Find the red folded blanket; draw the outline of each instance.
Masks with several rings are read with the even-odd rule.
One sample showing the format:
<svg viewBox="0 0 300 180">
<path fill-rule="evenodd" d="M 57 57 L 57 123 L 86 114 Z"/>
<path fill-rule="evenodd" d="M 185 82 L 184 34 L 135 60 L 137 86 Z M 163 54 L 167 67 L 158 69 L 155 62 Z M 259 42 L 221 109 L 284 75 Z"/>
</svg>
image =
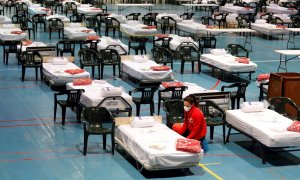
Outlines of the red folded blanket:
<svg viewBox="0 0 300 180">
<path fill-rule="evenodd" d="M 156 29 L 156 26 L 144 26 L 146 27 L 142 27 L 142 29 Z"/>
<path fill-rule="evenodd" d="M 77 78 L 73 80 L 73 85 L 76 86 L 88 85 L 92 84 L 92 79 L 88 78 L 78 78 L 77 80 Z"/>
<path fill-rule="evenodd" d="M 100 38 L 100 36 L 87 36 L 86 40 L 99 40 Z"/>
<path fill-rule="evenodd" d="M 150 67 L 151 70 L 156 71 L 168 71 L 172 68 L 171 67 L 163 65 L 164 66 L 154 66 Z"/>
<path fill-rule="evenodd" d="M 237 61 L 238 63 L 249 64 L 250 60 L 249 58 L 243 57 L 238 57 L 234 60 Z"/>
<path fill-rule="evenodd" d="M 26 32 L 22 31 L 12 31 L 9 33 L 14 34 L 15 34 L 19 35 Z"/>
<path fill-rule="evenodd" d="M 73 75 L 78 74 L 85 72 L 83 69 L 68 69 L 63 72 Z"/>
<path fill-rule="evenodd" d="M 91 10 L 102 10 L 99 8 L 91 8 Z"/>
<path fill-rule="evenodd" d="M 49 8 L 42 8 L 43 11 L 51 11 L 51 9 Z"/>
<path fill-rule="evenodd" d="M 258 81 L 267 80 L 270 78 L 270 74 L 260 74 L 257 78 Z"/>
<path fill-rule="evenodd" d="M 209 29 L 213 29 L 215 27 L 211 25 L 206 25 L 206 28 Z"/>
<path fill-rule="evenodd" d="M 182 87 L 185 85 L 181 82 L 162 82 L 162 86 L 165 88 L 174 87 Z"/>
<path fill-rule="evenodd" d="M 156 37 L 159 38 L 164 38 L 169 37 L 169 34 L 157 34 Z"/>
<path fill-rule="evenodd" d="M 250 7 L 244 7 L 244 9 L 248 10 L 252 10 L 252 8 Z"/>
<path fill-rule="evenodd" d="M 32 43 L 32 41 L 30 40 L 24 40 L 23 42 L 22 40 L 22 45 L 25 46 L 31 45 Z"/>
<path fill-rule="evenodd" d="M 201 151 L 200 142 L 196 140 L 192 139 L 177 139 L 176 146 L 176 150 L 179 151 L 194 153 L 200 153 Z"/>
<path fill-rule="evenodd" d="M 288 10 L 297 10 L 294 8 L 288 8 Z"/>
<path fill-rule="evenodd" d="M 295 121 L 291 124 L 293 125 L 290 125 L 287 129 L 288 131 L 299 132 L 300 132 L 300 121 Z"/>
<path fill-rule="evenodd" d="M 93 30 L 87 29 L 85 30 L 80 31 L 82 32 L 89 33 Z"/>
<path fill-rule="evenodd" d="M 276 25 L 276 28 L 279 28 L 286 29 L 287 27 L 283 25 Z"/>
</svg>

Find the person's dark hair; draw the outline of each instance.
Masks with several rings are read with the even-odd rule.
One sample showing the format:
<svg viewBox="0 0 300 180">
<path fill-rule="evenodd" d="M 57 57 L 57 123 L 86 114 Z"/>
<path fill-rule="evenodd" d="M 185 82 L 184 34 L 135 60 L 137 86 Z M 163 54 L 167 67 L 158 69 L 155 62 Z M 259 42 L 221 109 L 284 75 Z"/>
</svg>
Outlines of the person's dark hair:
<svg viewBox="0 0 300 180">
<path fill-rule="evenodd" d="M 184 100 L 185 101 L 186 101 L 195 106 L 195 107 L 199 107 L 198 101 L 196 97 L 193 95 L 189 95 L 185 97 Z"/>
</svg>

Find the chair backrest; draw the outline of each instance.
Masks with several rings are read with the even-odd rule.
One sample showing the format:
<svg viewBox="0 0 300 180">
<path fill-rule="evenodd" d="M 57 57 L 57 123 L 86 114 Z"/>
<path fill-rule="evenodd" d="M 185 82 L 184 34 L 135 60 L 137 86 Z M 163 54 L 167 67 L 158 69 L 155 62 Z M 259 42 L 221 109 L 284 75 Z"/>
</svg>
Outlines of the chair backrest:
<svg viewBox="0 0 300 180">
<path fill-rule="evenodd" d="M 70 22 L 80 22 L 80 23 L 84 21 L 85 19 L 85 14 L 81 13 L 77 13 L 70 16 Z"/>
<path fill-rule="evenodd" d="M 89 48 L 93 50 L 98 51 L 97 48 L 98 50 L 98 42 L 99 44 L 100 40 L 86 40 L 85 39 L 84 44 L 88 45 Z"/>
<path fill-rule="evenodd" d="M 149 13 L 145 14 L 142 18 L 142 19 L 144 23 L 144 24 L 149 25 L 156 25 L 157 24 L 156 19 L 156 15 L 157 17 L 158 13 Z"/>
<path fill-rule="evenodd" d="M 102 107 L 88 107 L 84 109 L 83 114 L 85 124 L 88 124 L 89 127 L 97 127 L 97 128 L 100 132 L 104 129 L 103 127 L 103 123 L 112 123 L 113 128 L 114 127 L 115 123 L 114 122 L 114 118 L 109 110 L 106 109 L 108 108 Z M 113 129 L 111 130 L 114 131 Z"/>
<path fill-rule="evenodd" d="M 162 92 L 171 92 L 171 99 L 182 99 L 183 93 L 187 88 L 188 90 L 188 87 L 187 86 L 184 86 L 180 87 L 172 87 L 164 88 L 166 89 L 159 91 Z"/>
<path fill-rule="evenodd" d="M 241 57 L 249 57 L 249 51 L 242 46 L 243 45 L 237 44 L 228 44 L 227 49 L 228 47 L 228 51 L 234 56 Z"/>
<path fill-rule="evenodd" d="M 60 41 L 58 42 L 56 48 L 57 46 L 57 51 L 60 45 L 62 45 L 63 52 L 64 51 L 68 51 L 69 52 L 73 50 L 74 50 L 75 44 L 73 41 L 65 40 Z"/>
<path fill-rule="evenodd" d="M 201 19 L 202 24 L 207 25 L 215 25 L 215 20 L 210 16 L 202 16 Z"/>
<path fill-rule="evenodd" d="M 100 49 L 101 63 L 108 64 L 119 64 L 121 60 L 121 58 L 117 50 L 115 49 L 102 49 L 101 51 Z"/>
<path fill-rule="evenodd" d="M 78 55 L 80 59 L 81 64 L 97 63 L 99 63 L 99 58 L 98 53 L 94 50 L 86 48 L 81 49 L 78 53 Z"/>
<path fill-rule="evenodd" d="M 125 17 L 130 20 L 134 20 L 138 21 L 138 19 L 141 14 L 142 13 L 131 13 Z"/>
<path fill-rule="evenodd" d="M 68 10 L 72 10 L 73 12 L 73 10 L 77 10 L 77 4 L 76 6 L 75 2 L 66 2 L 65 4 L 65 8 L 68 12 Z"/>
<path fill-rule="evenodd" d="M 146 86 L 144 87 L 139 87 L 133 90 L 132 92 L 138 92 L 141 93 L 140 102 L 142 104 L 148 104 L 152 102 L 153 102 L 154 95 L 157 89 L 157 87 L 150 86 Z M 131 93 L 131 92 L 129 93 L 130 95 Z"/>
<path fill-rule="evenodd" d="M 273 17 L 271 21 L 271 24 L 280 25 L 284 25 L 284 21 L 279 17 Z"/>
<path fill-rule="evenodd" d="M 159 46 L 164 47 L 168 49 L 169 49 L 170 45 L 170 41 L 174 38 L 170 37 L 164 37 L 160 38 L 154 39 L 154 46 Z"/>
<path fill-rule="evenodd" d="M 156 63 L 160 64 L 161 63 L 172 63 L 173 61 L 172 54 L 167 48 L 161 47 L 155 47 L 151 50 L 152 52 L 153 59 Z"/>
<path fill-rule="evenodd" d="M 20 41 L 4 41 L 3 44 L 4 49 L 11 51 L 17 51 L 22 49 L 22 42 Z"/>
<path fill-rule="evenodd" d="M 287 97 L 273 97 L 269 99 L 270 107 L 268 108 L 272 109 L 282 115 L 288 117 L 292 119 L 300 120 L 300 109 L 299 107 L 294 101 Z"/>
<path fill-rule="evenodd" d="M 164 104 L 163 108 L 166 113 L 166 116 L 167 126 L 171 128 L 172 127 L 174 123 L 182 123 L 184 120 L 184 101 L 181 99 L 172 99 L 164 102 Z"/>
<path fill-rule="evenodd" d="M 112 96 L 110 97 L 106 97 L 96 106 L 99 107 L 106 107 L 111 113 L 115 114 L 119 114 L 121 112 L 127 112 L 130 117 L 132 113 L 132 106 L 121 96 Z"/>
<path fill-rule="evenodd" d="M 229 110 L 230 108 L 230 92 L 206 92 L 202 93 L 198 93 L 192 94 L 197 98 L 198 102 L 202 100 L 209 100 L 213 101 L 224 110 Z"/>
<path fill-rule="evenodd" d="M 182 59 L 189 59 L 196 58 L 200 59 L 200 52 L 193 46 L 185 45 L 183 45 L 179 47 L 179 51 Z"/>
<path fill-rule="evenodd" d="M 199 38 L 199 49 L 201 52 L 202 54 L 203 52 L 203 50 L 207 48 L 211 48 L 212 49 L 216 48 L 216 43 L 217 41 L 215 37 L 213 36 L 204 37 L 206 36 Z"/>
<path fill-rule="evenodd" d="M 216 120 L 214 121 L 223 121 L 224 124 L 225 116 L 225 111 L 220 107 L 213 101 L 209 100 L 205 99 L 207 100 L 199 100 L 199 107 L 201 110 L 206 120 L 207 125 L 215 125 L 213 124 L 217 122 L 212 122 L 208 121 L 208 118 L 214 117 L 213 118 L 211 118 Z M 214 119 L 216 118 L 217 117 L 221 117 L 221 119 L 217 118 L 219 119 Z"/>
<path fill-rule="evenodd" d="M 46 21 L 46 17 L 45 19 L 46 15 L 47 14 L 36 14 L 32 16 L 32 21 L 36 23 L 45 23 Z"/>
<path fill-rule="evenodd" d="M 300 16 L 298 15 L 294 15 L 296 16 L 291 16 L 292 23 L 292 27 L 295 28 L 300 28 Z"/>
<path fill-rule="evenodd" d="M 185 20 L 191 20 L 194 15 L 194 13 L 184 13 L 181 15 L 179 16 Z"/>
<path fill-rule="evenodd" d="M 114 27 L 118 26 L 119 28 L 120 24 L 120 23 L 116 18 L 112 17 L 106 17 L 105 19 L 106 27 Z"/>
<path fill-rule="evenodd" d="M 87 17 L 85 20 L 87 29 L 88 28 L 96 28 L 97 26 L 97 18 L 94 16 L 90 17 Z"/>
<path fill-rule="evenodd" d="M 39 66 L 37 65 L 42 65 L 43 59 L 39 52 L 37 51 L 23 51 L 21 55 L 21 59 L 22 65 L 34 65 Z"/>
<path fill-rule="evenodd" d="M 119 55 L 127 55 L 127 51 L 125 50 L 123 46 L 119 45 L 110 45 L 105 48 L 107 49 L 114 49 L 118 51 Z"/>
<path fill-rule="evenodd" d="M 50 18 L 48 21 L 49 28 L 64 28 L 64 24 L 61 19 L 57 18 Z"/>
<path fill-rule="evenodd" d="M 96 17 L 98 21 L 99 22 L 101 22 L 105 23 L 105 18 L 109 16 L 109 14 L 107 13 L 100 13 L 96 15 Z"/>
<path fill-rule="evenodd" d="M 169 16 L 163 16 L 161 17 L 162 25 L 165 26 L 170 26 L 172 24 L 176 24 L 176 20 L 173 18 Z"/>
</svg>

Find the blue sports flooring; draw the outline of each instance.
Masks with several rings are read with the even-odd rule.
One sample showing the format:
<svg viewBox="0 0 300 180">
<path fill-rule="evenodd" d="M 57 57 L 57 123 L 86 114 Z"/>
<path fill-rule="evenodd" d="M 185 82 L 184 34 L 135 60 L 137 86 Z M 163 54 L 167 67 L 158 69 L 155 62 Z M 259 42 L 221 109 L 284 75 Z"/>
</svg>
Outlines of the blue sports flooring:
<svg viewBox="0 0 300 180">
<path fill-rule="evenodd" d="M 109 143 L 107 151 L 102 150 L 102 138 L 98 136 L 90 136 L 87 156 L 82 156 L 83 140 L 83 130 L 81 125 L 76 123 L 75 113 L 70 110 L 67 111 L 66 125 L 62 126 L 60 120 L 61 112 L 58 107 L 58 121 L 53 123 L 53 95 L 54 91 L 43 82 L 35 80 L 34 71 L 27 70 L 24 83 L 21 79 L 21 68 L 18 64 L 14 55 L 10 55 L 8 65 L 0 64 L 0 163 L 0 180 L 21 179 L 99 179 L 141 179 L 150 178 L 183 179 L 238 179 L 298 179 L 300 175 L 299 167 L 300 161 L 300 153 L 296 151 L 292 152 L 277 152 L 267 151 L 267 163 L 262 165 L 258 146 L 250 148 L 251 140 L 242 135 L 231 136 L 230 142 L 225 145 L 222 142 L 222 135 L 220 126 L 216 128 L 213 141 L 209 141 L 209 151 L 205 154 L 198 167 L 188 169 L 151 172 L 147 171 L 139 172 L 135 167 L 135 163 L 121 148 L 111 156 Z M 267 40 L 256 34 L 252 39 L 253 50 L 250 54 L 250 59 L 258 65 L 257 71 L 253 78 L 262 73 L 276 72 L 278 67 L 279 55 L 274 52 L 275 49 L 286 49 L 286 45 L 288 36 L 281 37 L 271 40 Z M 184 74 L 179 74 L 179 60 L 176 60 L 174 68 L 174 76 L 177 80 L 192 82 L 210 90 L 218 80 L 205 74 L 192 73 L 188 63 Z M 133 84 L 113 77 L 110 67 L 105 67 L 104 79 L 116 86 L 122 86 L 128 91 L 134 88 Z M 217 48 L 224 48 L 231 43 L 243 43 L 244 39 L 242 36 L 230 35 L 217 36 Z M 182 14 L 184 9 L 180 6 L 157 5 L 152 12 Z M 253 81 L 247 89 L 247 101 L 258 101 L 259 90 Z M 48 34 L 39 29 L 36 40 L 55 44 L 58 40 L 58 35 L 54 32 L 50 41 Z M 299 72 L 299 58 L 288 63 L 288 72 Z M 125 15 L 131 12 L 139 12 L 146 14 L 145 9 L 133 8 L 121 13 Z M 207 13 L 202 11 L 196 11 L 195 20 L 199 21 L 201 16 Z M 142 115 L 149 115 L 148 106 L 142 106 Z M 113 5 L 108 5 L 109 12 L 117 13 L 117 8 Z M 227 83 L 222 82 L 215 88 L 218 90 Z M 128 40 L 126 36 L 120 39 L 126 44 Z M 149 53 L 152 46 L 150 42 L 148 51 Z M 75 63 L 79 64 L 77 56 Z M 161 115 L 165 117 L 164 110 Z M 76 51 L 80 50 L 78 45 Z M 157 105 L 155 111 L 157 112 Z"/>
</svg>

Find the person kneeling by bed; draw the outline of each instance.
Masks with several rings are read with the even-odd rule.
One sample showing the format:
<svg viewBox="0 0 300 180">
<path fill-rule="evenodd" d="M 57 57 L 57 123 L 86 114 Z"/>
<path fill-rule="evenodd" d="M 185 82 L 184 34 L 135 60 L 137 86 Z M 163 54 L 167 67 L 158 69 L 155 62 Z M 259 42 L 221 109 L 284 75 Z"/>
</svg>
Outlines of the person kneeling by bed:
<svg viewBox="0 0 300 180">
<path fill-rule="evenodd" d="M 206 122 L 204 116 L 202 112 L 199 108 L 198 106 L 198 102 L 195 96 L 194 95 L 190 95 L 184 98 L 184 112 L 185 110 L 184 117 L 184 121 L 180 128 L 179 126 L 178 128 L 178 124 L 173 125 L 172 129 L 181 135 L 189 139 L 192 139 L 199 140 L 202 148 L 203 148 L 204 152 L 208 152 L 208 145 L 205 138 L 207 130 L 206 126 Z"/>
</svg>

